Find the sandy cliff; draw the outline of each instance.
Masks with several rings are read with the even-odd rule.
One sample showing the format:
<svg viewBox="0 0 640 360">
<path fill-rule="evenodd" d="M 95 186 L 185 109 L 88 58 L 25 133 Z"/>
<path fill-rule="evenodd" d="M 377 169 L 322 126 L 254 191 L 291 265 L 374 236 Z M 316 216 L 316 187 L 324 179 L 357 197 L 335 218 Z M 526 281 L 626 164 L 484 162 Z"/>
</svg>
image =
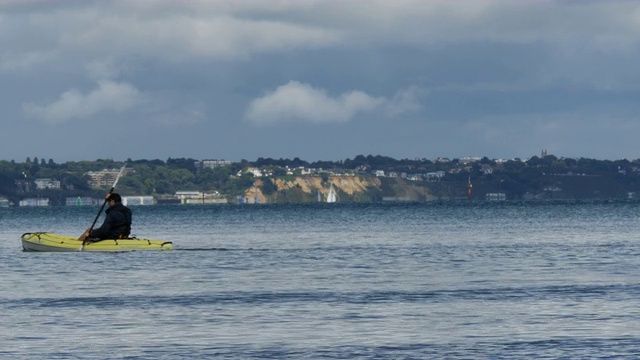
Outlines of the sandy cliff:
<svg viewBox="0 0 640 360">
<path fill-rule="evenodd" d="M 433 195 L 429 193 L 429 188 L 424 183 L 407 181 L 400 179 L 386 179 L 371 176 L 367 177 L 359 176 L 332 176 L 324 179 L 319 176 L 306 176 L 302 177 L 280 178 L 273 179 L 265 178 L 257 180 L 252 187 L 245 192 L 245 198 L 247 202 L 252 203 L 256 200 L 256 191 L 259 203 L 315 202 L 316 202 L 320 191 L 322 201 L 326 198 L 332 184 L 338 195 L 339 202 L 361 202 L 391 200 L 404 201 L 427 201 L 436 199 Z M 263 181 L 273 181 L 277 188 L 272 194 L 266 195 L 262 192 Z"/>
</svg>

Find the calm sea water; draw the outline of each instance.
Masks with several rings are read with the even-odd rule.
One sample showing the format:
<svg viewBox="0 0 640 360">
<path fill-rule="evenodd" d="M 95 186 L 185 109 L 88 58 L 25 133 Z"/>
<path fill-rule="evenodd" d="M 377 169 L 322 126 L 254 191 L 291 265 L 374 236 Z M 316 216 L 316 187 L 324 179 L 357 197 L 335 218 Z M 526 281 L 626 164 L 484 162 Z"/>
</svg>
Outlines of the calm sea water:
<svg viewBox="0 0 640 360">
<path fill-rule="evenodd" d="M 19 238 L 23 232 L 48 231 L 75 236 L 91 224 L 97 207 L 0 208 L 0 359 L 191 359 L 198 358 L 267 359 L 585 358 L 632 358 L 640 355 L 640 202 L 548 202 L 544 203 L 488 203 L 472 206 L 462 203 L 352 205 L 342 204 L 134 207 L 134 235 L 174 241 L 174 252 L 92 253 L 22 253 Z"/>
</svg>

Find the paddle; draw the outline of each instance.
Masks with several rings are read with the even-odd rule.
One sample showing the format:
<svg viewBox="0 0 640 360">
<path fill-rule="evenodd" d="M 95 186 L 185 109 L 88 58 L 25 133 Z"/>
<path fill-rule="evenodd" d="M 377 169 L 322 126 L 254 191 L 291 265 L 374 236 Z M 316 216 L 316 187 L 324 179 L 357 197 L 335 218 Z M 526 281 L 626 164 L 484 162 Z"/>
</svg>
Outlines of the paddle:
<svg viewBox="0 0 640 360">
<path fill-rule="evenodd" d="M 78 240 L 82 240 L 84 242 L 90 233 L 93 229 L 103 210 L 108 201 L 109 196 L 112 194 L 115 189 L 116 186 L 118 181 L 122 174 L 126 166 L 126 163 L 125 163 L 118 174 L 112 186 L 107 195 L 106 195 L 102 205 L 99 210 L 99 211 L 94 220 L 90 228 L 78 238 Z"/>
</svg>

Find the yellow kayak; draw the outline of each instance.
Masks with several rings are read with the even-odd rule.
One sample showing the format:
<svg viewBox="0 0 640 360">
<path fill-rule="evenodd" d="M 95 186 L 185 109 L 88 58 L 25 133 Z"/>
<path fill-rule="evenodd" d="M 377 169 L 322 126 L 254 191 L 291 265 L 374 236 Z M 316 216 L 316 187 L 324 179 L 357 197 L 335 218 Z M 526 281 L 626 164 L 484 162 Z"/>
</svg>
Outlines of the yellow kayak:
<svg viewBox="0 0 640 360">
<path fill-rule="evenodd" d="M 172 242 L 161 240 L 141 239 L 137 238 L 119 239 L 108 239 L 95 242 L 89 242 L 85 244 L 81 241 L 74 237 L 45 232 L 35 232 L 33 233 L 26 233 L 21 236 L 21 240 L 24 251 L 49 252 L 101 251 L 106 252 L 114 252 L 150 250 L 157 251 L 172 250 L 173 246 Z"/>
</svg>

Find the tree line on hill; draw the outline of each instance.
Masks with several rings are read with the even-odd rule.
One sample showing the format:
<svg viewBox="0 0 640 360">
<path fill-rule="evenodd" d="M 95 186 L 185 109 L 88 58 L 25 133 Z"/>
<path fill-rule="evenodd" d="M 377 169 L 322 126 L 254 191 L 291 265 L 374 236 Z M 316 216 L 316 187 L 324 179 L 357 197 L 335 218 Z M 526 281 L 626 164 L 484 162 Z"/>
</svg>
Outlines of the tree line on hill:
<svg viewBox="0 0 640 360">
<path fill-rule="evenodd" d="M 126 160 L 127 167 L 134 170 L 121 178 L 118 184 L 118 191 L 124 194 L 147 195 L 171 195 L 181 190 L 216 191 L 230 197 L 241 196 L 256 180 L 248 168 L 262 169 L 272 177 L 301 176 L 301 168 L 316 169 L 316 176 L 322 176 L 326 182 L 328 174 L 348 174 L 360 176 L 372 176 L 377 171 L 394 174 L 402 181 L 402 174 L 424 174 L 432 172 L 444 172 L 444 177 L 438 179 L 438 187 L 447 186 L 464 194 L 467 182 L 472 181 L 474 192 L 481 194 L 496 192 L 505 193 L 509 199 L 519 199 L 531 195 L 547 197 L 592 198 L 616 198 L 627 197 L 629 193 L 640 192 L 640 160 L 600 160 L 584 158 L 558 158 L 553 155 L 535 156 L 527 160 L 516 159 L 504 161 L 491 160 L 486 157 L 479 159 L 441 159 L 433 161 L 426 159 L 396 159 L 385 156 L 359 155 L 352 159 L 308 162 L 298 158 L 290 159 L 259 158 L 255 161 L 244 160 L 227 166 L 198 169 L 199 160 L 188 158 L 170 158 L 166 160 Z M 65 197 L 76 196 L 104 197 L 105 189 L 89 187 L 87 172 L 121 167 L 123 162 L 106 159 L 91 161 L 72 161 L 59 164 L 49 160 L 35 158 L 20 162 L 0 160 L 0 196 L 15 202 L 26 197 L 47 196 L 56 204 L 63 203 Z M 39 178 L 50 178 L 60 181 L 61 190 L 41 190 L 20 188 L 18 184 Z M 270 181 L 262 181 L 263 191 L 271 193 L 277 190 Z"/>
</svg>

